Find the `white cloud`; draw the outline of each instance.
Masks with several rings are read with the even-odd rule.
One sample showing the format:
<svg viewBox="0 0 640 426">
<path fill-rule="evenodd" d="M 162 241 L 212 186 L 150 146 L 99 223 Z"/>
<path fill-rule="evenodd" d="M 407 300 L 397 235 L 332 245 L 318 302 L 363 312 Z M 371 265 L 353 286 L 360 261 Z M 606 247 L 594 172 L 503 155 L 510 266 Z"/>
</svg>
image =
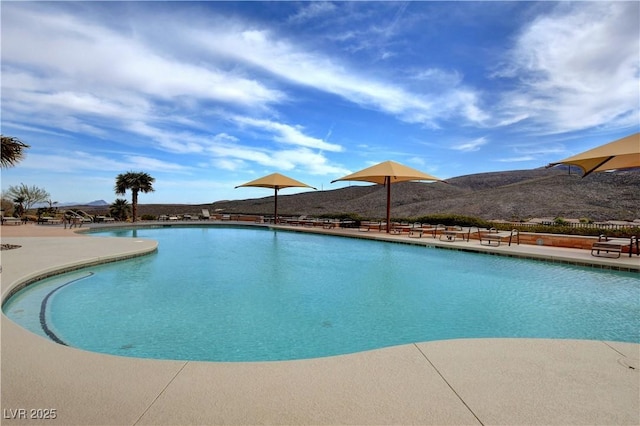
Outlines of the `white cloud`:
<svg viewBox="0 0 640 426">
<path fill-rule="evenodd" d="M 24 161 L 20 162 L 20 168 L 35 170 L 39 172 L 49 171 L 67 174 L 76 174 L 85 171 L 95 172 L 97 170 L 101 172 L 120 172 L 130 169 L 142 169 L 150 171 L 158 171 L 187 172 L 189 168 L 181 165 L 143 156 L 129 155 L 125 155 L 119 158 L 102 156 L 80 151 L 73 151 L 59 154 L 48 154 L 28 153 Z"/>
<path fill-rule="evenodd" d="M 108 94 L 115 88 L 123 91 L 130 90 L 163 99 L 184 96 L 257 106 L 281 100 L 284 94 L 268 88 L 254 80 L 242 77 L 207 64 L 190 64 L 171 58 L 171 54 L 163 50 L 163 44 L 149 44 L 132 34 L 126 32 L 118 33 L 103 24 L 62 12 L 27 4 L 21 4 L 14 7 L 3 7 L 3 15 L 8 15 L 11 19 L 3 19 L 3 39 L 20 40 L 20 43 L 5 43 L 2 54 L 4 63 L 26 63 L 48 70 L 47 80 L 61 85 L 60 91 L 70 86 Z M 33 21 L 39 22 L 37 26 L 29 25 Z"/>
<path fill-rule="evenodd" d="M 544 127 L 547 132 L 567 132 L 600 126 L 620 128 L 636 125 L 639 111 L 638 94 L 640 71 L 639 55 L 640 47 L 638 12 L 638 2 L 578 2 L 567 4 L 560 4 L 553 13 L 536 19 L 523 31 L 510 55 L 510 63 L 504 66 L 496 75 L 500 77 L 517 78 L 519 83 L 518 89 L 504 95 L 502 106 L 505 120 L 514 122 L 526 118 Z"/>
<path fill-rule="evenodd" d="M 422 123 L 434 126 L 439 119 L 458 116 L 473 122 L 485 119 L 484 115 L 480 110 L 475 93 L 469 88 L 450 86 L 445 90 L 439 85 L 437 92 L 416 93 L 396 83 L 373 78 L 364 72 L 351 69 L 344 63 L 333 57 L 321 54 L 316 54 L 283 38 L 277 39 L 275 35 L 265 29 L 244 29 L 240 26 L 222 25 L 214 29 L 193 29 L 190 34 L 190 43 L 205 45 L 211 55 L 230 58 L 253 67 L 257 67 L 288 81 L 339 96 L 361 106 L 381 111 L 411 123 Z"/>
<path fill-rule="evenodd" d="M 479 150 L 484 145 L 488 143 L 488 139 L 485 137 L 481 137 L 476 139 L 464 142 L 459 143 L 452 146 L 451 149 L 460 151 L 465 152 L 474 152 Z"/>
<path fill-rule="evenodd" d="M 275 170 L 301 170 L 311 174 L 322 175 L 341 173 L 346 169 L 337 166 L 331 165 L 325 155 L 303 146 L 290 149 L 274 149 L 250 147 L 235 143 L 218 143 L 206 148 L 213 156 L 212 164 L 227 170 L 236 170 L 245 169 L 253 165 L 257 165 Z"/>
<path fill-rule="evenodd" d="M 319 1 L 317 2 L 306 2 L 302 3 L 302 7 L 300 9 L 296 14 L 289 17 L 288 21 L 295 23 L 301 23 L 324 16 L 328 15 L 332 13 L 336 10 L 336 6 L 332 2 L 328 1 Z"/>
<path fill-rule="evenodd" d="M 525 162 L 534 160 L 537 158 L 534 156 L 518 156 L 520 157 L 516 157 L 502 158 L 494 160 L 494 161 L 507 163 L 518 162 Z"/>
<path fill-rule="evenodd" d="M 254 127 L 266 132 L 271 133 L 274 140 L 282 143 L 295 145 L 322 150 L 337 152 L 342 151 L 342 146 L 326 142 L 320 139 L 311 137 L 304 134 L 302 126 L 293 126 L 268 120 L 237 116 L 232 119 L 239 124 Z"/>
<path fill-rule="evenodd" d="M 129 155 L 124 158 L 126 159 L 125 163 L 128 164 L 127 169 L 144 170 L 163 172 L 176 172 L 187 171 L 189 168 L 178 164 L 142 156 Z"/>
</svg>

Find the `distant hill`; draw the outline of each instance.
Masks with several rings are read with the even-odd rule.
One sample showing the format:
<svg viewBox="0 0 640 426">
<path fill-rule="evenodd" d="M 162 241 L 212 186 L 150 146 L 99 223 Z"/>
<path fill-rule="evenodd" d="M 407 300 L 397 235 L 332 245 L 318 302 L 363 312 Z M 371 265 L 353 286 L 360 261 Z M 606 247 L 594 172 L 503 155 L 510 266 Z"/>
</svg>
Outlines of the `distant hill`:
<svg viewBox="0 0 640 426">
<path fill-rule="evenodd" d="M 595 173 L 584 178 L 576 174 L 575 167 L 569 175 L 567 167 L 483 173 L 450 178 L 447 183 L 431 183 L 409 182 L 392 185 L 392 216 L 396 218 L 410 218 L 433 214 L 458 214 L 493 220 L 497 219 L 514 220 L 542 217 L 586 218 L 598 221 L 609 220 L 629 220 L 640 219 L 640 169 L 611 173 Z M 376 218 L 385 218 L 386 202 L 386 189 L 382 185 L 354 186 L 334 190 L 312 191 L 286 196 L 287 190 L 280 191 L 278 198 L 279 214 L 292 216 L 355 213 L 363 217 Z M 154 204 L 140 204 L 138 214 L 199 214 L 202 208 L 208 208 L 212 214 L 217 210 L 229 214 L 250 214 L 273 215 L 273 194 L 263 198 L 219 201 L 204 205 Z M 106 211 L 105 206 L 87 208 L 86 211 Z M 265 188 L 265 193 L 273 193 Z"/>
<path fill-rule="evenodd" d="M 640 170 L 625 171 L 613 173 L 595 173 L 583 178 L 575 173 L 575 168 L 570 175 L 567 168 L 558 168 L 494 172 L 462 176 L 450 179 L 445 183 L 431 183 L 409 182 L 392 185 L 392 217 L 406 218 L 445 213 L 465 215 L 489 219 L 521 219 L 541 217 L 588 218 L 594 220 L 631 220 L 640 218 Z M 386 206 L 386 189 L 380 185 L 354 186 L 335 190 L 313 191 L 292 195 L 286 195 L 286 190 L 280 192 L 278 199 L 279 213 L 283 215 L 316 215 L 332 213 L 356 213 L 364 217 L 384 217 Z M 273 195 L 265 198 L 214 202 L 209 208 L 220 209 L 226 213 L 273 214 Z"/>
<path fill-rule="evenodd" d="M 86 206 L 95 207 L 99 207 L 110 206 L 105 200 L 96 200 L 88 203 L 72 202 L 67 202 L 57 203 L 53 205 L 60 208 L 67 207 L 81 207 Z M 45 207 L 49 207 L 49 202 L 43 202 L 41 203 L 37 203 L 32 207 L 36 208 Z"/>
<path fill-rule="evenodd" d="M 87 206 L 107 206 L 110 204 L 103 200 L 97 200 L 84 204 Z"/>
</svg>

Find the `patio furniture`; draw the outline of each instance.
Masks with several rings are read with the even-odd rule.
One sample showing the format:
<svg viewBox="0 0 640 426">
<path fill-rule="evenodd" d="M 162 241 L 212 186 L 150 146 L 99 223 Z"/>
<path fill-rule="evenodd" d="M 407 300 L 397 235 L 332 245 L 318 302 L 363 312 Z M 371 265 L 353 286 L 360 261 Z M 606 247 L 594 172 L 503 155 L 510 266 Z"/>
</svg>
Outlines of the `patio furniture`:
<svg viewBox="0 0 640 426">
<path fill-rule="evenodd" d="M 604 257 L 619 258 L 622 252 L 622 245 L 617 243 L 600 242 L 596 242 L 592 245 L 591 252 L 592 256 L 600 257 Z"/>
<path fill-rule="evenodd" d="M 598 257 L 610 257 L 619 258 L 623 251 L 624 247 L 629 246 L 629 257 L 632 257 L 635 248 L 636 255 L 640 256 L 640 244 L 638 236 L 633 236 L 626 238 L 607 237 L 606 235 L 600 235 L 598 241 L 593 243 L 591 250 L 591 255 Z"/>
<path fill-rule="evenodd" d="M 440 241 L 455 241 L 459 238 L 462 238 L 463 241 L 469 241 L 471 232 L 471 227 L 465 228 L 458 226 L 451 227 L 445 228 L 442 232 L 440 236 Z"/>
<path fill-rule="evenodd" d="M 396 234 L 401 234 L 405 232 L 408 234 L 412 227 L 407 223 L 393 223 L 391 229 L 391 233 Z"/>
<path fill-rule="evenodd" d="M 495 228 L 491 228 L 487 231 L 478 231 L 478 233 L 481 245 L 496 246 L 500 246 L 502 241 L 508 239 L 508 244 L 510 247 L 514 236 L 516 237 L 516 241 L 518 245 L 520 244 L 519 237 L 519 232 L 517 229 L 513 229 L 510 231 L 499 231 Z"/>
<path fill-rule="evenodd" d="M 4 217 L 4 215 L 1 219 L 2 226 L 3 225 L 9 225 L 7 224 L 16 225 L 21 225 L 23 222 L 21 218 L 11 217 Z"/>
</svg>

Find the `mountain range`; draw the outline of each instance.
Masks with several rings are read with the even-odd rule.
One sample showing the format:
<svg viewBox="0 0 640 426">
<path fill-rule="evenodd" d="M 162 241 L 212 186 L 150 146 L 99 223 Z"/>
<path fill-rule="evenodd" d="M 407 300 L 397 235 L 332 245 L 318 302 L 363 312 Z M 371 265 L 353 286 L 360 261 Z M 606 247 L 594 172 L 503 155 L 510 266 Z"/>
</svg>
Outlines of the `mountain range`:
<svg viewBox="0 0 640 426">
<path fill-rule="evenodd" d="M 587 218 L 593 220 L 631 220 L 640 218 L 640 169 L 610 173 L 595 173 L 583 178 L 575 172 L 575 168 L 558 167 L 549 169 L 539 169 L 484 173 L 462 176 L 435 183 L 407 182 L 391 185 L 391 216 L 397 218 L 412 218 L 434 214 L 453 214 L 471 216 L 486 219 L 522 220 L 537 217 Z M 311 215 L 355 213 L 363 217 L 384 218 L 386 213 L 386 189 L 382 185 L 354 186 L 334 190 L 312 191 L 286 196 L 286 190 L 280 191 L 278 198 L 278 213 L 282 215 Z M 265 198 L 229 201 L 219 201 L 212 203 L 211 208 L 228 213 L 273 214 L 273 195 Z"/>
<path fill-rule="evenodd" d="M 439 182 L 433 183 L 409 182 L 393 184 L 391 188 L 391 216 L 398 219 L 408 219 L 435 214 L 451 214 L 468 216 L 491 220 L 527 220 L 533 218 L 561 218 L 589 219 L 595 221 L 640 219 L 640 169 L 608 173 L 595 173 L 583 178 L 575 170 L 560 166 L 555 168 L 495 172 L 467 175 L 448 179 L 446 183 Z M 381 185 L 353 185 L 335 190 L 311 191 L 288 195 L 286 189 L 280 191 L 278 197 L 278 214 L 284 216 L 307 215 L 311 216 L 355 214 L 365 218 L 384 218 L 386 214 L 386 189 Z M 274 210 L 273 190 L 265 189 L 265 197 L 252 199 L 215 201 L 208 204 L 139 204 L 139 215 L 182 214 L 198 214 L 205 208 L 214 213 L 272 215 Z M 108 204 L 103 199 L 81 206 L 84 210 L 92 214 L 106 214 Z M 140 201 L 144 202 L 144 193 Z"/>
<path fill-rule="evenodd" d="M 99 207 L 110 206 L 105 200 L 96 200 L 89 202 L 85 203 L 77 202 L 70 202 L 56 203 L 55 206 L 58 207 L 87 206 L 94 207 Z M 44 202 L 42 203 L 37 203 L 32 207 L 36 208 L 45 207 L 49 207 L 49 203 Z"/>
</svg>

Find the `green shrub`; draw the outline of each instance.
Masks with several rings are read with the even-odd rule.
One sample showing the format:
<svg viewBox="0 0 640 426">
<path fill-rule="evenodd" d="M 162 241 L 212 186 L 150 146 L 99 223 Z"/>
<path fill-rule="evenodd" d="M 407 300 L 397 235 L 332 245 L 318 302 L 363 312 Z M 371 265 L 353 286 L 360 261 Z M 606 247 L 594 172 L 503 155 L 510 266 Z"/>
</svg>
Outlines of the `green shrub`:
<svg viewBox="0 0 640 426">
<path fill-rule="evenodd" d="M 448 226 L 456 226 L 475 227 L 486 228 L 491 227 L 491 223 L 483 219 L 467 216 L 451 214 L 434 214 L 432 215 L 421 216 L 408 219 L 409 222 L 416 222 L 434 224 L 432 225 L 440 224 Z"/>
<path fill-rule="evenodd" d="M 150 221 L 157 220 L 157 217 L 154 215 L 148 214 L 144 214 L 142 215 L 141 216 L 141 220 L 146 220 Z"/>
<path fill-rule="evenodd" d="M 554 224 L 557 225 L 561 226 L 565 226 L 569 225 L 569 221 L 568 223 L 564 218 L 560 217 L 556 217 L 554 220 Z"/>
<path fill-rule="evenodd" d="M 521 232 L 536 233 L 561 234 L 568 235 L 594 236 L 605 235 L 609 237 L 614 237 L 627 238 L 636 235 L 640 235 L 640 227 L 633 227 L 617 229 L 588 228 L 586 227 L 574 227 L 566 225 L 547 225 L 525 226 L 507 223 L 495 223 L 491 226 L 500 230 L 506 230 L 517 229 Z"/>
<path fill-rule="evenodd" d="M 319 219 L 326 219 L 349 220 L 358 221 L 367 220 L 359 215 L 360 214 L 355 213 L 326 213 L 318 216 Z"/>
</svg>

